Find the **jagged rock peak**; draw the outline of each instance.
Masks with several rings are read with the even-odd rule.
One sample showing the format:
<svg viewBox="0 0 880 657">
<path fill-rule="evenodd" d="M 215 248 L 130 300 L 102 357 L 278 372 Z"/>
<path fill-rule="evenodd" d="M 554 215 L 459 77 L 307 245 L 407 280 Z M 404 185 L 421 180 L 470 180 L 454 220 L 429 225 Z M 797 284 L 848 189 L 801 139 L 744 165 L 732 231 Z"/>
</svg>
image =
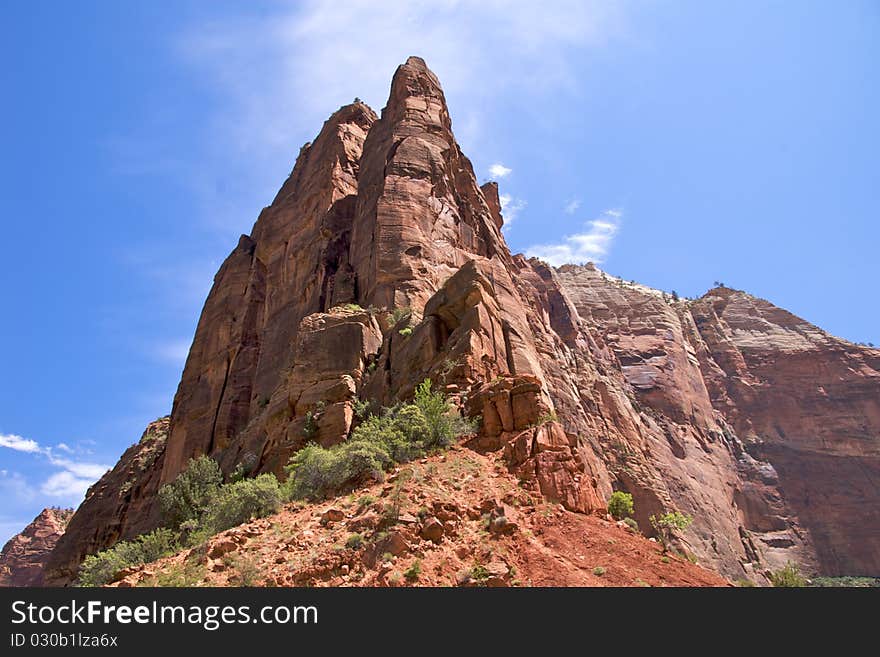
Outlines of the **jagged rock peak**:
<svg viewBox="0 0 880 657">
<path fill-rule="evenodd" d="M 447 130 L 451 130 L 451 123 L 444 94 L 439 80 L 421 57 L 410 56 L 405 63 L 399 66 L 393 77 L 388 102 L 383 111 L 383 117 L 387 116 L 393 121 L 403 121 L 410 117 L 418 123 L 430 122 L 440 125 Z"/>
<path fill-rule="evenodd" d="M 0 586 L 38 586 L 43 584 L 43 570 L 49 556 L 65 530 L 74 510 L 52 507 L 45 509 L 24 529 L 8 541 L 0 554 Z"/>
</svg>

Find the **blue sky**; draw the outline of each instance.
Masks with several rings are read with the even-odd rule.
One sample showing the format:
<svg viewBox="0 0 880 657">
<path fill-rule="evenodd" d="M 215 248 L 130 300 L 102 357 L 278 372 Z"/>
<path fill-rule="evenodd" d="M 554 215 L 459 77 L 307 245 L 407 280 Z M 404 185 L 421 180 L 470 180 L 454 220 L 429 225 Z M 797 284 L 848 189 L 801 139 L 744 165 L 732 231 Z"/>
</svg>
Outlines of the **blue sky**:
<svg viewBox="0 0 880 657">
<path fill-rule="evenodd" d="M 512 249 L 558 260 L 592 258 L 613 274 L 688 296 L 701 295 L 717 279 L 770 300 L 849 340 L 880 343 L 877 296 L 880 118 L 880 6 L 875 2 L 790 2 L 442 2 L 378 3 L 184 2 L 7 2 L 3 7 L 0 201 L 7 242 L 0 266 L 5 291 L 0 346 L 0 542 L 12 535 L 48 504 L 76 505 L 86 487 L 138 437 L 147 422 L 168 412 L 195 324 L 214 272 L 285 178 L 302 143 L 312 138 L 330 112 L 358 95 L 378 110 L 384 103 L 393 69 L 410 54 L 423 55 L 445 86 L 457 136 L 482 179 L 497 178 L 508 207 L 507 239 Z"/>
</svg>

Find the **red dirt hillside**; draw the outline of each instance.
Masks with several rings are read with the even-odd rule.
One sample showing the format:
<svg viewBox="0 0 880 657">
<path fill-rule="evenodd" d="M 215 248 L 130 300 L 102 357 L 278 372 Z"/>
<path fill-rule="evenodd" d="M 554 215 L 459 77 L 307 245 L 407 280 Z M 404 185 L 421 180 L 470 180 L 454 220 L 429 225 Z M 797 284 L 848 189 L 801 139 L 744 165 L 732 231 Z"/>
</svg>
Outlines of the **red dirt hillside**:
<svg viewBox="0 0 880 657">
<path fill-rule="evenodd" d="M 446 453 L 402 466 L 384 482 L 319 504 L 290 504 L 276 515 L 236 527 L 211 538 L 206 544 L 127 572 L 111 586 L 228 586 L 232 585 L 313 586 L 723 586 L 730 585 L 719 576 L 676 555 L 663 555 L 659 545 L 606 518 L 569 512 L 559 504 L 547 504 L 523 489 L 495 454 L 482 455 L 458 446 Z"/>
</svg>

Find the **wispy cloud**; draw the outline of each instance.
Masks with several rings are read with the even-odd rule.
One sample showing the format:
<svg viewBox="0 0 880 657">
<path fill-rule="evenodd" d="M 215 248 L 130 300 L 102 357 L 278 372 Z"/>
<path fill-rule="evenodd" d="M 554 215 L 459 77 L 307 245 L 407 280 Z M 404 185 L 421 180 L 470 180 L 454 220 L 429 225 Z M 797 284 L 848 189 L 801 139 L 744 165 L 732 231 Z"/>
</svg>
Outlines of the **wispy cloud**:
<svg viewBox="0 0 880 657">
<path fill-rule="evenodd" d="M 512 172 L 512 169 L 507 167 L 500 163 L 496 163 L 489 166 L 489 171 L 490 175 L 494 178 L 504 178 Z"/>
<path fill-rule="evenodd" d="M 58 456 L 55 450 L 59 449 L 75 456 L 75 451 L 65 443 L 60 443 L 55 448 L 41 446 L 37 441 L 12 434 L 0 434 L 0 446 L 44 459 L 57 470 L 46 479 L 40 488 L 40 492 L 47 496 L 64 498 L 72 502 L 78 501 L 88 488 L 109 469 L 107 465 L 79 460 L 72 457 Z M 36 493 L 23 476 L 18 473 L 3 470 L 0 476 L 3 490 L 13 491 L 19 499 L 32 499 Z"/>
<path fill-rule="evenodd" d="M 469 148 L 485 120 L 506 102 L 505 94 L 545 93 L 576 86 L 572 63 L 581 49 L 599 47 L 626 34 L 624 6 L 595 0 L 553 0 L 548 3 L 513 3 L 503 0 L 464 3 L 459 0 L 420 0 L 378 4 L 370 0 L 341 0 L 331 3 L 309 0 L 301 2 L 279 3 L 267 11 L 200 22 L 178 38 L 179 50 L 185 61 L 197 68 L 204 81 L 224 96 L 221 110 L 209 123 L 216 144 L 222 144 L 228 161 L 230 147 L 245 155 L 253 167 L 253 156 L 279 147 L 288 163 L 297 147 L 332 110 L 359 96 L 378 110 L 386 101 L 391 72 L 410 55 L 422 55 L 443 82 L 456 121 L 458 138 Z"/>
<path fill-rule="evenodd" d="M 0 447 L 5 447 L 17 451 L 29 453 L 40 453 L 41 449 L 37 442 L 14 434 L 0 434 Z"/>
<path fill-rule="evenodd" d="M 586 223 L 584 232 L 565 236 L 561 243 L 533 245 L 526 250 L 526 255 L 539 258 L 554 266 L 571 263 L 576 264 L 582 264 L 588 262 L 601 263 L 606 258 L 615 237 L 619 230 L 623 214 L 621 210 L 615 209 L 609 209 L 602 213 L 600 217 Z"/>
<path fill-rule="evenodd" d="M 60 471 L 51 475 L 41 486 L 40 491 L 44 494 L 53 497 L 79 499 L 83 497 L 90 486 L 95 482 L 96 478 L 91 478 L 79 477 L 68 471 Z"/>
<path fill-rule="evenodd" d="M 499 199 L 504 220 L 504 224 L 502 230 L 506 232 L 510 229 L 511 224 L 517 219 L 520 212 L 526 207 L 527 203 L 525 200 L 512 197 L 510 194 L 501 194 Z"/>
<path fill-rule="evenodd" d="M 581 201 L 578 199 L 573 199 L 564 205 L 564 209 L 565 214 L 572 215 L 578 210 L 581 205 Z"/>
</svg>

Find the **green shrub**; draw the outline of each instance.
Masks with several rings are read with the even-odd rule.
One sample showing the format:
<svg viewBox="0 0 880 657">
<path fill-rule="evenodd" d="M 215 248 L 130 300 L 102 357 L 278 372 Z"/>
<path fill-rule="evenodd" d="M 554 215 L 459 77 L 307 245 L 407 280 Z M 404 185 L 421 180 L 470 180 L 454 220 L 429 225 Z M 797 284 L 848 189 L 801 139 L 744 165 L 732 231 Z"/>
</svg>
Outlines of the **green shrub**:
<svg viewBox="0 0 880 657">
<path fill-rule="evenodd" d="M 310 409 L 305 415 L 305 418 L 303 428 L 303 434 L 306 439 L 311 440 L 316 437 L 319 429 L 317 422 L 317 414 Z"/>
<path fill-rule="evenodd" d="M 185 470 L 172 482 L 161 487 L 158 494 L 161 513 L 166 525 L 176 531 L 184 521 L 200 518 L 221 486 L 223 479 L 222 471 L 214 460 L 206 456 L 201 456 L 190 460 Z"/>
<path fill-rule="evenodd" d="M 595 576 L 602 576 L 606 573 L 606 569 L 605 568 L 601 566 L 597 566 L 592 571 Z"/>
<path fill-rule="evenodd" d="M 421 410 L 427 422 L 430 432 L 430 436 L 423 446 L 428 449 L 448 446 L 459 436 L 470 433 L 474 430 L 474 424 L 463 418 L 451 405 L 444 394 L 432 391 L 432 383 L 430 379 L 426 379 L 416 387 L 413 404 Z"/>
<path fill-rule="evenodd" d="M 316 444 L 310 443 L 293 455 L 285 469 L 288 475 L 285 486 L 288 497 L 292 499 L 321 499 L 335 490 L 338 483 L 334 477 L 336 469 L 337 455 L 332 451 Z"/>
<path fill-rule="evenodd" d="M 286 468 L 288 474 L 287 491 L 291 498 L 317 500 L 364 484 L 371 480 L 382 480 L 385 472 L 396 463 L 404 463 L 423 456 L 426 451 L 448 445 L 459 435 L 472 430 L 471 425 L 461 418 L 444 396 L 431 390 L 431 381 L 427 379 L 417 387 L 414 402 L 384 409 L 381 414 L 368 416 L 356 427 L 347 441 L 328 448 L 310 444 L 295 454 Z"/>
<path fill-rule="evenodd" d="M 403 327 L 405 328 L 398 330 L 399 335 L 404 336 L 402 337 L 407 337 L 411 336 L 413 331 L 412 327 Z"/>
<path fill-rule="evenodd" d="M 409 307 L 399 307 L 391 310 L 388 320 L 389 329 L 394 326 L 404 319 L 412 317 L 412 309 Z"/>
<path fill-rule="evenodd" d="M 815 587 L 880 587 L 880 578 L 852 576 L 842 576 L 838 577 L 819 577 L 811 578 L 809 585 Z"/>
<path fill-rule="evenodd" d="M 360 420 L 364 420 L 374 414 L 374 400 L 367 400 L 355 399 L 352 403 L 353 410 L 356 417 Z"/>
<path fill-rule="evenodd" d="M 784 567 L 774 572 L 770 573 L 769 578 L 774 587 L 803 587 L 807 586 L 807 582 L 806 578 L 802 576 L 797 565 L 792 562 L 788 562 Z"/>
<path fill-rule="evenodd" d="M 649 519 L 665 552 L 669 547 L 670 543 L 674 539 L 676 531 L 683 531 L 688 528 L 694 519 L 689 516 L 676 511 L 666 513 L 659 516 L 652 515 Z"/>
<path fill-rule="evenodd" d="M 357 549 L 361 548 L 364 544 L 364 540 L 363 536 L 359 533 L 353 533 L 347 538 L 346 543 L 346 547 L 352 549 Z"/>
<path fill-rule="evenodd" d="M 274 474 L 261 474 L 255 478 L 243 480 L 222 486 L 212 500 L 203 520 L 202 526 L 213 534 L 256 518 L 263 517 L 274 513 L 280 508 L 282 499 L 281 489 Z"/>
<path fill-rule="evenodd" d="M 361 440 L 357 441 L 350 440 L 328 449 L 312 443 L 295 454 L 286 468 L 288 474 L 287 493 L 293 499 L 319 500 L 341 491 L 347 487 L 354 487 L 365 482 L 371 478 L 381 479 L 385 469 L 394 462 L 384 445 Z"/>
<path fill-rule="evenodd" d="M 113 581 L 118 573 L 124 569 L 153 561 L 176 552 L 179 548 L 174 532 L 166 528 L 160 528 L 139 537 L 131 541 L 122 541 L 107 549 L 86 557 L 80 567 L 78 585 L 86 587 L 103 585 Z"/>
<path fill-rule="evenodd" d="M 418 580 L 420 576 L 421 572 L 421 563 L 419 559 L 416 559 L 413 563 L 403 574 L 407 581 L 414 582 Z"/>
<path fill-rule="evenodd" d="M 183 588 L 200 586 L 206 575 L 206 570 L 204 566 L 199 564 L 188 561 L 182 564 L 170 564 L 160 572 L 153 576 L 139 583 L 138 586 Z"/>
<path fill-rule="evenodd" d="M 258 585 L 263 578 L 261 569 L 253 558 L 242 554 L 229 554 L 224 557 L 224 563 L 234 571 L 229 580 L 231 584 L 241 587 L 252 587 Z"/>
<path fill-rule="evenodd" d="M 614 519 L 619 520 L 633 516 L 634 510 L 633 498 L 631 494 L 620 491 L 615 491 L 608 500 L 607 505 L 608 511 Z"/>
<path fill-rule="evenodd" d="M 230 475 L 230 482 L 235 482 L 243 480 L 255 470 L 258 464 L 258 459 L 257 455 L 249 451 L 244 453 L 239 462 L 238 462 Z"/>
<path fill-rule="evenodd" d="M 627 517 L 623 519 L 623 521 L 631 531 L 638 534 L 640 531 L 639 525 L 635 519 Z"/>
</svg>

